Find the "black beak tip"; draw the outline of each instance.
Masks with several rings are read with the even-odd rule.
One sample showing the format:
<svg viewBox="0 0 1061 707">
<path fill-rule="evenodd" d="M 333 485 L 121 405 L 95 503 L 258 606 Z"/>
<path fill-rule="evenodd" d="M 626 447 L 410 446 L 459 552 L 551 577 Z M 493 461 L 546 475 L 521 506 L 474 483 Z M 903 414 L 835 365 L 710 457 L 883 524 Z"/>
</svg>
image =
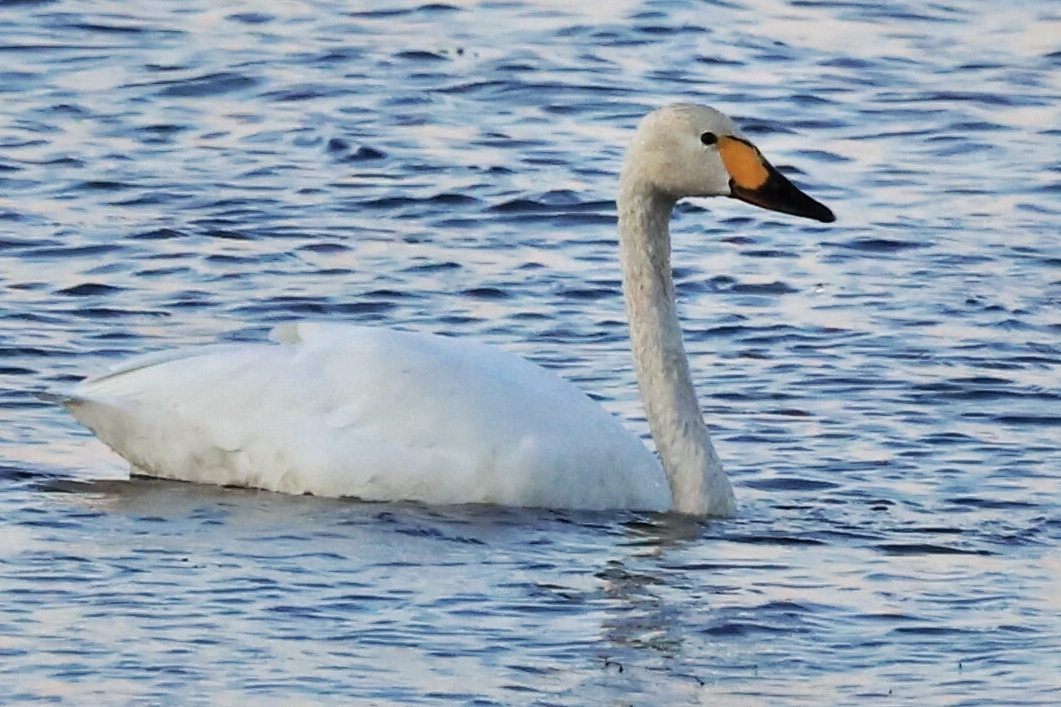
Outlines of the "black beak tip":
<svg viewBox="0 0 1061 707">
<path fill-rule="evenodd" d="M 769 167 L 769 179 L 757 188 L 751 189 L 741 187 L 734 179 L 730 180 L 730 196 L 762 208 L 824 223 L 833 223 L 836 219 L 834 213 L 826 206 L 803 192 L 776 169 Z"/>
<path fill-rule="evenodd" d="M 827 207 L 819 202 L 817 204 L 817 208 L 813 214 L 808 214 L 810 217 L 823 223 L 831 223 L 835 222 L 836 218 L 833 212 Z"/>
</svg>

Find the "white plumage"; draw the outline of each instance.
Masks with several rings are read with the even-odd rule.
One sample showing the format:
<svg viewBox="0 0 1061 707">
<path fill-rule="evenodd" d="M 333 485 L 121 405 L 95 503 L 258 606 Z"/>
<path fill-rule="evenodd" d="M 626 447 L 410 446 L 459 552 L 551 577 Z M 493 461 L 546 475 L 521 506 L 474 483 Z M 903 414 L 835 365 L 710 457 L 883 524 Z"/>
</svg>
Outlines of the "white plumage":
<svg viewBox="0 0 1061 707">
<path fill-rule="evenodd" d="M 613 417 L 570 383 L 519 357 L 469 341 L 357 325 L 298 323 L 277 327 L 270 343 L 217 345 L 138 358 L 105 375 L 87 380 L 60 399 L 66 408 L 143 475 L 295 493 L 434 503 L 488 503 L 556 508 L 670 510 L 694 514 L 731 515 L 735 506 L 732 490 L 716 456 L 692 386 L 673 299 L 668 222 L 675 201 L 684 196 L 730 195 L 764 207 L 830 222 L 833 215 L 778 174 L 724 115 L 705 107 L 675 105 L 652 112 L 640 125 L 624 164 L 619 197 L 620 243 L 636 373 L 660 460 Z"/>
<path fill-rule="evenodd" d="M 667 509 L 671 498 L 666 479 L 653 455 L 612 416 L 566 381 L 517 356 L 470 341 L 363 326 L 298 323 L 274 331 L 278 343 L 220 345 L 132 362 L 108 375 L 85 382 L 66 405 L 72 413 L 144 475 L 327 496 L 353 496 L 368 500 L 412 499 L 435 503 L 490 503 L 547 507 Z"/>
</svg>

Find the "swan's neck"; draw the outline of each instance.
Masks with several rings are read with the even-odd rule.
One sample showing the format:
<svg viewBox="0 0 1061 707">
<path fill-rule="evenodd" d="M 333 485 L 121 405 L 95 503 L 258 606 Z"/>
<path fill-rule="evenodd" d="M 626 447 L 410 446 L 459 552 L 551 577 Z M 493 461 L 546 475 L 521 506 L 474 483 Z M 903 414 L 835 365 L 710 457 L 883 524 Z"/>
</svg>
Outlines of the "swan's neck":
<svg viewBox="0 0 1061 707">
<path fill-rule="evenodd" d="M 676 200 L 642 185 L 624 171 L 618 204 L 621 261 L 635 371 L 649 426 L 671 487 L 674 510 L 684 513 L 723 516 L 731 515 L 735 507 L 734 495 L 713 447 L 694 389 L 685 352 L 676 308 L 670 260 L 669 219 Z"/>
</svg>

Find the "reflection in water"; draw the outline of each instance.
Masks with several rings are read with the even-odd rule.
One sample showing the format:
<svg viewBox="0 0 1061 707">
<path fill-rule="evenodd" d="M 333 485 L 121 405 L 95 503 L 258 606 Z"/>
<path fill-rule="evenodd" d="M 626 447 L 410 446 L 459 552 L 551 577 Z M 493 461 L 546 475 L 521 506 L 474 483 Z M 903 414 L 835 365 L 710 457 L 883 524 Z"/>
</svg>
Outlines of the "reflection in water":
<svg viewBox="0 0 1061 707">
<path fill-rule="evenodd" d="M 623 524 L 627 531 L 628 540 L 623 544 L 632 549 L 635 557 L 661 557 L 666 549 L 682 547 L 690 543 L 707 537 L 714 521 L 682 515 L 669 514 L 643 514 Z"/>
<path fill-rule="evenodd" d="M 671 569 L 688 549 L 694 551 L 697 542 L 711 542 L 711 521 L 674 514 L 640 514 L 622 524 L 626 531 L 621 547 L 628 555 L 622 559 L 610 559 L 595 575 L 601 582 L 605 600 L 601 628 L 604 644 L 619 649 L 635 649 L 647 651 L 654 656 L 653 660 L 681 658 L 689 627 L 703 624 L 705 616 L 712 611 L 710 597 L 702 595 L 703 589 L 682 572 Z M 621 657 L 611 657 L 609 661 L 621 666 Z M 712 567 L 698 566 L 696 571 L 710 571 Z"/>
<path fill-rule="evenodd" d="M 595 575 L 602 581 L 604 595 L 607 599 L 607 608 L 601 627 L 605 645 L 643 649 L 668 657 L 677 655 L 682 647 L 682 637 L 686 623 L 676 606 L 669 606 L 659 593 L 660 587 L 666 581 L 658 575 L 631 571 L 619 560 L 610 560 L 606 567 Z"/>
</svg>

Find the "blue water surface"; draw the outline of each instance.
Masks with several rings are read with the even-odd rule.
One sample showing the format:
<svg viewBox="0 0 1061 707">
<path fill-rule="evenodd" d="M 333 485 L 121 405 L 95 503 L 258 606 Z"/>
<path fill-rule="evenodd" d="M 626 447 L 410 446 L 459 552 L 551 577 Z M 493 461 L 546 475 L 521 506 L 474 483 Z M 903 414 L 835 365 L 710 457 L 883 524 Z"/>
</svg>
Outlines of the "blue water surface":
<svg viewBox="0 0 1061 707">
<path fill-rule="evenodd" d="M 1039 1 L 932 3 L 629 0 L 585 2 L 93 2 L 0 2 L 0 283 L 0 702 L 77 704 L 654 705 L 1058 705 L 1061 697 L 1061 7 Z M 838 215 L 828 227 L 724 200 L 688 202 L 675 213 L 675 267 L 690 359 L 709 425 L 742 504 L 734 520 L 702 522 L 668 516 L 370 504 L 127 478 L 126 466 L 63 412 L 35 397 L 137 353 L 224 340 L 262 340 L 272 324 L 296 318 L 362 322 L 471 337 L 520 353 L 572 379 L 641 434 L 646 432 L 628 355 L 614 232 L 616 174 L 634 123 L 646 110 L 677 100 L 709 103 L 735 116 L 768 157 Z"/>
</svg>

